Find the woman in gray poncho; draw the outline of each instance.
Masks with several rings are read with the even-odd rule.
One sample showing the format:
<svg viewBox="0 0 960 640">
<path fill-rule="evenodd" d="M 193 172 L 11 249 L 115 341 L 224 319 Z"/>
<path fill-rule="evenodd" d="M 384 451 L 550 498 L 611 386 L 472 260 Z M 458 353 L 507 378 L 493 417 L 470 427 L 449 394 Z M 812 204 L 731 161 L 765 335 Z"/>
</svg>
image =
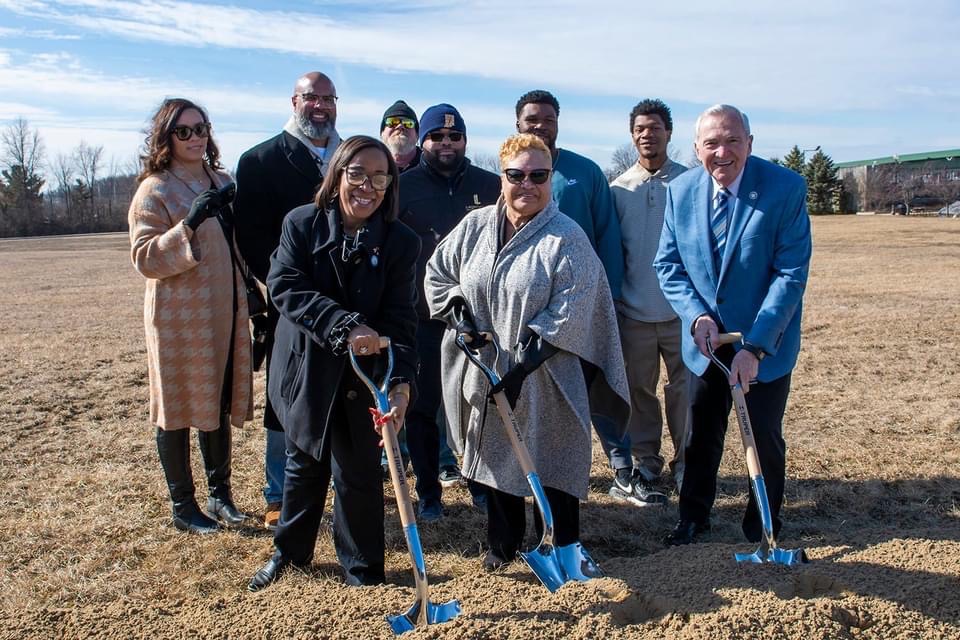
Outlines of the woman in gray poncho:
<svg viewBox="0 0 960 640">
<path fill-rule="evenodd" d="M 580 226 L 560 212 L 550 193 L 551 156 L 543 141 L 532 135 L 519 133 L 501 145 L 502 196 L 495 205 L 473 211 L 441 242 L 427 266 L 425 292 L 432 316 L 449 322 L 443 345 L 444 403 L 454 445 L 464 453 L 464 476 L 489 487 L 487 536 L 490 548 L 483 565 L 491 571 L 514 559 L 525 534 L 524 497 L 531 492 L 497 413 L 487 401 L 492 392 L 503 390 L 514 408 L 555 519 L 555 543 L 561 547 L 579 541 L 579 500 L 586 498 L 591 460 L 590 412 L 605 414 L 624 429 L 629 411 L 627 388 L 611 293 L 601 264 Z M 512 351 L 511 363 L 499 362 L 502 384 L 492 390 L 480 371 L 468 363 L 453 341 L 460 332 L 482 342 L 479 331 L 491 331 L 501 346 Z M 492 365 L 494 349 L 484 348 L 480 354 Z"/>
</svg>

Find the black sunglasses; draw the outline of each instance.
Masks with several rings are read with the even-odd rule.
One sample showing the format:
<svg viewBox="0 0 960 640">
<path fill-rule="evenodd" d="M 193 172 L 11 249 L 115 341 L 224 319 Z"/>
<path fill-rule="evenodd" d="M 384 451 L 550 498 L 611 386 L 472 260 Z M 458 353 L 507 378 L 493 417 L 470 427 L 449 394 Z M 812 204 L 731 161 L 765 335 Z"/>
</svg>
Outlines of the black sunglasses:
<svg viewBox="0 0 960 640">
<path fill-rule="evenodd" d="M 546 183 L 550 176 L 552 169 L 538 169 L 526 173 L 518 169 L 505 169 L 503 173 L 511 184 L 521 185 L 528 177 L 532 184 L 541 185 Z"/>
<path fill-rule="evenodd" d="M 462 140 L 463 134 L 459 132 L 451 132 L 447 133 L 437 132 L 433 132 L 427 135 L 431 141 L 435 143 L 441 143 L 446 137 L 452 142 L 458 142 Z"/>
<path fill-rule="evenodd" d="M 182 141 L 188 141 L 194 134 L 199 138 L 204 138 L 208 137 L 211 127 L 210 123 L 202 122 L 191 127 L 186 125 L 180 125 L 173 127 L 172 134 Z"/>
</svg>

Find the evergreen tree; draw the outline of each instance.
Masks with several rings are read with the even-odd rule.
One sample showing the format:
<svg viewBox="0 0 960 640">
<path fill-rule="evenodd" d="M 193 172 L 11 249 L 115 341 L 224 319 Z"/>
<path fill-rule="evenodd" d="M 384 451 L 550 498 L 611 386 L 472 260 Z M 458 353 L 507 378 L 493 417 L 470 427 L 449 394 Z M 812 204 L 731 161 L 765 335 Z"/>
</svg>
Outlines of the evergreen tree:
<svg viewBox="0 0 960 640">
<path fill-rule="evenodd" d="M 0 212 L 2 216 L 0 223 L 0 231 L 5 235 L 21 235 L 26 234 L 37 228 L 42 210 L 43 202 L 42 189 L 45 181 L 37 173 L 28 171 L 19 164 L 2 171 L 0 182 Z"/>
<path fill-rule="evenodd" d="M 35 232 L 40 226 L 43 206 L 43 200 L 40 192 L 45 182 L 40 173 L 43 162 L 44 147 L 38 132 L 30 128 L 26 120 L 20 118 L 0 131 L 0 164 L 3 168 L 0 178 L 0 235 L 24 235 Z"/>
<path fill-rule="evenodd" d="M 779 164 L 800 174 L 806 176 L 804 154 L 797 145 L 795 145 L 782 160 Z"/>
<path fill-rule="evenodd" d="M 837 175 L 837 170 L 829 156 L 819 150 L 811 158 L 807 165 L 805 175 L 808 182 L 808 210 L 812 213 L 833 213 L 838 211 L 842 195 L 842 183 Z"/>
</svg>

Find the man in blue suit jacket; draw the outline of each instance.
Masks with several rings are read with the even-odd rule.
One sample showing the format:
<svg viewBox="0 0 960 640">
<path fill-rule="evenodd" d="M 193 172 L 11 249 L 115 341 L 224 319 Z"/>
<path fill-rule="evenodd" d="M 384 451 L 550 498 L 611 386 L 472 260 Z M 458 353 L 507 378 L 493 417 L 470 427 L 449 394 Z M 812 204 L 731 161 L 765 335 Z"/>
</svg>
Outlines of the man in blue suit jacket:
<svg viewBox="0 0 960 640">
<path fill-rule="evenodd" d="M 744 389 L 774 520 L 774 534 L 780 530 L 785 470 L 785 445 L 782 435 L 782 420 L 800 344 L 801 309 L 811 252 L 811 239 L 804 179 L 796 173 L 751 155 L 752 138 L 747 117 L 733 106 L 715 104 L 697 119 L 695 149 L 704 170 L 690 170 L 670 183 L 659 250 L 654 263 L 665 296 L 683 322 L 683 358 L 691 373 L 689 394 L 691 423 L 686 452 L 686 470 L 680 494 L 680 520 L 665 540 L 669 544 L 687 544 L 709 528 L 709 517 L 716 493 L 716 482 L 731 403 L 729 386 L 739 381 Z M 743 346 L 717 349 L 720 358 L 731 362 L 729 379 L 707 358 L 706 339 L 715 342 L 719 332 L 742 332 Z M 762 535 L 760 519 L 752 493 L 741 527 L 749 541 L 759 541 Z"/>
</svg>

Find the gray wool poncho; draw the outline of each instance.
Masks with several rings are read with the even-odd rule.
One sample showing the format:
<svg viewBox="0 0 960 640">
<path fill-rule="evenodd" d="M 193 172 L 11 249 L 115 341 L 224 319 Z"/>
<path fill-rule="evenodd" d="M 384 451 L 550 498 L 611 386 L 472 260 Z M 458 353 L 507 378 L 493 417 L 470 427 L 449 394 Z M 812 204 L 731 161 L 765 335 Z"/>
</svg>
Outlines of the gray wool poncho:
<svg viewBox="0 0 960 640">
<path fill-rule="evenodd" d="M 515 412 L 542 484 L 586 500 L 591 462 L 591 413 L 606 415 L 624 430 L 629 416 L 629 397 L 614 307 L 602 265 L 580 226 L 561 212 L 554 200 L 515 234 L 498 252 L 498 240 L 504 217 L 502 202 L 470 212 L 438 246 L 427 266 L 425 290 L 430 312 L 437 319 L 453 297 L 463 296 L 479 330 L 492 330 L 504 352 L 496 369 L 502 377 L 512 364 L 512 348 L 535 332 L 561 350 L 525 379 Z M 486 398 L 490 386 L 481 371 L 467 360 L 455 344 L 456 332 L 448 328 L 442 343 L 443 396 L 452 446 L 464 455 L 463 472 L 466 477 L 516 496 L 530 495 L 530 490 L 496 409 Z M 586 386 L 580 358 L 599 368 L 589 391 Z M 486 364 L 493 365 L 495 349 L 491 345 L 480 350 Z"/>
</svg>

